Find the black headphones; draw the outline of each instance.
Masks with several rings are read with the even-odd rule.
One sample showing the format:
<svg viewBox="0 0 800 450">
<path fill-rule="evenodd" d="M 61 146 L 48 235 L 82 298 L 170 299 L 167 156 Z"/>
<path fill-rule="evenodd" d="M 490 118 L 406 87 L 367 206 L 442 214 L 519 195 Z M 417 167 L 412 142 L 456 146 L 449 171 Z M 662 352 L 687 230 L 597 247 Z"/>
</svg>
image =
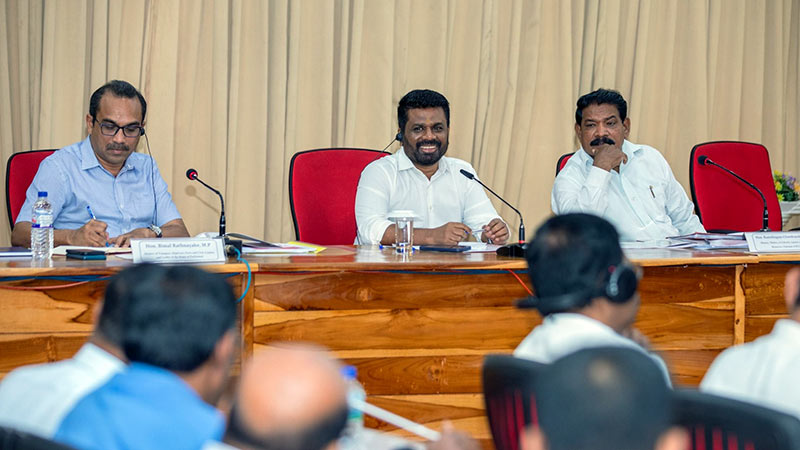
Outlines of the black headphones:
<svg viewBox="0 0 800 450">
<path fill-rule="evenodd" d="M 635 266 L 623 261 L 619 265 L 609 267 L 607 279 L 602 287 L 598 289 L 592 288 L 556 296 L 546 297 L 529 296 L 516 302 L 516 306 L 520 308 L 537 308 L 542 315 L 567 311 L 588 305 L 592 298 L 599 297 L 606 297 L 613 303 L 625 303 L 633 297 L 637 290 L 640 272 Z"/>
<path fill-rule="evenodd" d="M 401 142 L 402 142 L 403 138 L 403 134 L 402 132 L 398 132 L 395 137 L 395 140 Z"/>
</svg>

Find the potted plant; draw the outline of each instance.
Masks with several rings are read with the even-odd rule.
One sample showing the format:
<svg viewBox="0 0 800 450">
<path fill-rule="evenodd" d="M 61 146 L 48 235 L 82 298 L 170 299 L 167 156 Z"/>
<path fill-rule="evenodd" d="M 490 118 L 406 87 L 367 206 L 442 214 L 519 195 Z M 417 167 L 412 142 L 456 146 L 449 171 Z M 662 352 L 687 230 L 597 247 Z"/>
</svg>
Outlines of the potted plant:
<svg viewBox="0 0 800 450">
<path fill-rule="evenodd" d="M 784 226 L 791 215 L 800 213 L 800 184 L 796 178 L 786 173 L 775 171 L 773 175 L 776 193 L 780 203 Z"/>
</svg>

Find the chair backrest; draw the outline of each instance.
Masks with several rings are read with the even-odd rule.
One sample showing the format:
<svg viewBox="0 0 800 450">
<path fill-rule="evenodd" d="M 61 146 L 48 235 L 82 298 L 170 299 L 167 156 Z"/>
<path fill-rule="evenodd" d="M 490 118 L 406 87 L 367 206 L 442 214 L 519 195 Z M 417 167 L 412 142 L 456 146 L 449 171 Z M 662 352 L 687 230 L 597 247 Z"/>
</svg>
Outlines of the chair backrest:
<svg viewBox="0 0 800 450">
<path fill-rule="evenodd" d="M 496 450 L 519 450 L 519 437 L 526 426 L 538 423 L 533 386 L 535 378 L 547 365 L 509 355 L 492 354 L 485 357 L 482 371 L 483 389 L 486 411 Z"/>
<path fill-rule="evenodd" d="M 687 389 L 675 391 L 675 424 L 686 428 L 690 435 L 691 450 L 800 450 L 800 420 L 792 415 L 748 403 Z"/>
<path fill-rule="evenodd" d="M 357 232 L 354 209 L 356 191 L 361 173 L 368 164 L 390 154 L 383 151 L 347 148 L 332 148 L 304 151 L 296 154 L 291 158 L 289 177 L 289 192 L 291 209 L 297 240 L 324 245 L 353 245 Z"/>
<path fill-rule="evenodd" d="M 698 157 L 704 156 L 736 173 L 753 184 L 761 190 L 767 201 L 769 217 L 769 228 L 774 231 L 780 231 L 782 227 L 781 212 L 775 189 L 773 177 L 767 149 L 761 144 L 731 141 L 719 141 L 699 144 L 692 149 L 690 159 L 690 180 L 692 196 L 697 214 L 706 229 L 716 229 L 738 231 L 756 231 L 762 229 L 763 219 L 763 202 L 760 196 L 751 188 L 718 167 L 698 164 Z"/>
<path fill-rule="evenodd" d="M 48 150 L 36 150 L 20 152 L 11 155 L 8 160 L 6 174 L 6 202 L 8 218 L 12 229 L 21 208 L 24 203 L 27 189 L 30 186 L 42 160 L 57 150 L 50 149 Z"/>
<path fill-rule="evenodd" d="M 574 152 L 573 152 L 562 155 L 558 160 L 556 166 L 556 177 L 559 173 L 564 167 L 568 161 L 574 154 Z"/>
<path fill-rule="evenodd" d="M 35 435 L 10 428 L 0 426 L 0 449 L 7 450 L 73 450 L 73 447 L 58 443 Z"/>
</svg>

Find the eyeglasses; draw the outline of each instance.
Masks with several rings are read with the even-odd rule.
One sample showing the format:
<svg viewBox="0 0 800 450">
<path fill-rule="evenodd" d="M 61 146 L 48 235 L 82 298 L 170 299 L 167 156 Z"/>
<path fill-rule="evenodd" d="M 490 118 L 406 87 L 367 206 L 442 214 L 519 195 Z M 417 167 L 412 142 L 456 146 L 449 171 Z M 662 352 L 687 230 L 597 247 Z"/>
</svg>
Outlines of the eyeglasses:
<svg viewBox="0 0 800 450">
<path fill-rule="evenodd" d="M 141 136 L 144 132 L 144 127 L 135 124 L 123 126 L 119 126 L 114 123 L 110 122 L 101 122 L 99 123 L 101 135 L 114 137 L 121 128 L 124 136 L 128 138 L 133 138 Z"/>
</svg>

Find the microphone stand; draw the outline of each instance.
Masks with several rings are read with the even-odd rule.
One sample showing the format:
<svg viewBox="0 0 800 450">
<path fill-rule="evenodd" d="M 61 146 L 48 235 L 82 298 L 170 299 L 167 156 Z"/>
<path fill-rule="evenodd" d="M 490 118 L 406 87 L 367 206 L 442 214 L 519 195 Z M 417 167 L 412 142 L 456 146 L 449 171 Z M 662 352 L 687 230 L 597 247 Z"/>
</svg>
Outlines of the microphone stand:
<svg viewBox="0 0 800 450">
<path fill-rule="evenodd" d="M 712 165 L 719 168 L 741 181 L 754 190 L 760 195 L 763 203 L 762 227 L 761 232 L 767 232 L 771 231 L 769 228 L 769 220 L 768 205 L 765 197 L 761 190 L 753 184 L 731 170 L 715 162 L 706 156 L 702 155 L 698 157 L 698 163 L 703 166 L 708 165 Z"/>
<path fill-rule="evenodd" d="M 523 218 L 521 212 L 483 183 L 475 177 L 475 175 L 463 169 L 460 169 L 461 174 L 470 179 L 475 181 L 518 214 L 520 221 L 518 236 L 518 243 L 505 245 L 497 249 L 496 254 L 500 256 L 521 257 L 525 258 L 525 249 L 526 245 L 525 236 L 525 230 Z"/>
<path fill-rule="evenodd" d="M 220 200 L 221 206 L 221 213 L 219 221 L 219 235 L 221 239 L 223 239 L 226 252 L 229 256 L 236 256 L 236 253 L 233 249 L 235 248 L 239 250 L 239 254 L 241 254 L 242 248 L 242 241 L 230 239 L 226 234 L 226 221 L 224 203 L 224 199 L 221 193 L 216 189 L 207 184 L 199 178 L 196 170 L 189 168 L 186 173 L 187 177 L 191 180 L 197 181 L 213 192 L 216 193 Z"/>
</svg>

